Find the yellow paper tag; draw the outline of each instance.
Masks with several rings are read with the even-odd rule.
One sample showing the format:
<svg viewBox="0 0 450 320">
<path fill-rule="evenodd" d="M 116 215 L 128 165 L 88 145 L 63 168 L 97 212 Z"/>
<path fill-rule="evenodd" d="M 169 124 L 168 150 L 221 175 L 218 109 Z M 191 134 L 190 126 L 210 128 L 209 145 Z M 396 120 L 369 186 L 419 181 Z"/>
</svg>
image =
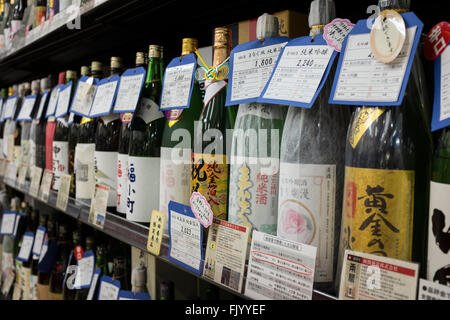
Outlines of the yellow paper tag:
<svg viewBox="0 0 450 320">
<path fill-rule="evenodd" d="M 378 119 L 385 111 L 385 109 L 378 108 L 366 107 L 367 108 L 362 108 L 356 116 L 356 118 L 353 122 L 350 133 L 349 142 L 352 147 L 356 148 L 361 138 L 374 121 Z"/>
<path fill-rule="evenodd" d="M 165 214 L 157 210 L 153 210 L 151 217 L 147 246 L 147 250 L 151 253 L 157 256 L 160 254 L 160 250 L 162 241 L 165 222 Z"/>
</svg>

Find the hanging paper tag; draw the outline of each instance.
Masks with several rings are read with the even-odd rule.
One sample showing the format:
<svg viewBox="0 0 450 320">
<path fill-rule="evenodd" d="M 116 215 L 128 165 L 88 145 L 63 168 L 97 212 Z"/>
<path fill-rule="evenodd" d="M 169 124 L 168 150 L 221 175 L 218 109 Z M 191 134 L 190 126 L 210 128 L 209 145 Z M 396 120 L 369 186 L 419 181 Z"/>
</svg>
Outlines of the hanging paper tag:
<svg viewBox="0 0 450 320">
<path fill-rule="evenodd" d="M 424 44 L 424 55 L 426 59 L 431 61 L 436 59 L 443 53 L 447 46 L 450 41 L 450 24 L 447 22 L 441 22 L 431 29 L 426 38 Z"/>
<path fill-rule="evenodd" d="M 89 117 L 89 114 L 99 80 L 92 77 L 82 76 L 78 82 L 77 88 L 71 105 L 70 112 L 83 117 Z"/>
<path fill-rule="evenodd" d="M 13 95 L 6 100 L 4 108 L 5 108 L 4 115 L 4 120 L 12 119 L 14 118 L 17 105 L 18 101 L 18 95 Z"/>
<path fill-rule="evenodd" d="M 263 42 L 259 40 L 252 41 L 238 46 L 231 51 L 230 58 L 230 70 L 229 83 L 227 93 L 226 106 L 229 106 L 246 103 L 255 102 L 260 95 L 266 85 L 268 80 L 271 75 L 276 62 L 283 47 L 291 40 L 287 37 L 276 37 L 267 39 Z"/>
<path fill-rule="evenodd" d="M 324 85 L 327 79 L 337 53 L 323 41 L 322 35 L 317 35 L 313 41 L 311 37 L 302 37 L 291 41 L 284 47 L 276 64 L 272 75 L 262 93 L 260 98 L 257 99 L 258 102 L 276 104 L 297 106 L 298 107 L 311 108 Z"/>
<path fill-rule="evenodd" d="M 60 90 L 58 98 L 57 105 L 55 113 L 55 118 L 57 119 L 65 116 L 68 112 L 70 101 L 72 90 L 73 82 L 71 81 L 66 85 L 60 86 Z"/>
<path fill-rule="evenodd" d="M 169 260 L 173 261 L 188 270 L 199 275 L 201 274 L 201 264 L 203 259 L 202 242 L 203 234 L 201 225 L 192 212 L 190 207 L 171 201 L 169 204 L 169 234 L 170 238 L 169 251 Z"/>
<path fill-rule="evenodd" d="M 33 245 L 34 238 L 34 234 L 32 233 L 26 232 L 23 237 L 22 240 L 21 248 L 18 255 L 17 259 L 24 262 L 28 262 Z"/>
<path fill-rule="evenodd" d="M 406 31 L 405 23 L 401 15 L 397 12 L 393 10 L 385 10 L 380 13 L 373 24 L 370 35 L 370 47 L 374 57 L 379 61 L 383 63 L 391 63 L 398 57 L 405 43 Z"/>
<path fill-rule="evenodd" d="M 121 77 L 118 91 L 114 107 L 114 113 L 121 113 L 134 112 L 137 106 L 139 100 L 142 94 L 142 90 L 145 81 L 146 71 L 143 67 L 132 69 L 126 70 Z"/>
<path fill-rule="evenodd" d="M 0 235 L 12 235 L 14 231 L 15 227 L 16 217 L 16 212 L 14 211 L 6 211 L 3 213 L 1 227 L 0 231 Z"/>
<path fill-rule="evenodd" d="M 91 282 L 90 287 L 87 298 L 87 300 L 92 300 L 93 296 L 94 296 L 95 290 L 97 286 L 97 283 L 101 273 L 101 269 L 99 268 L 96 269 Z"/>
<path fill-rule="evenodd" d="M 42 168 L 37 167 L 33 167 L 32 170 L 32 175 L 29 193 L 31 197 L 38 197 L 39 188 L 41 180 L 42 174 Z"/>
<path fill-rule="evenodd" d="M 53 175 L 52 171 L 48 170 L 46 170 L 45 169 L 44 174 L 40 188 L 40 199 L 45 202 L 47 202 L 49 198 L 51 184 L 53 176 Z"/>
<path fill-rule="evenodd" d="M 59 92 L 62 86 L 60 85 L 56 85 L 58 86 L 54 87 L 50 95 L 48 107 L 47 106 L 46 118 L 48 118 L 55 115 L 57 103 L 58 101 Z"/>
<path fill-rule="evenodd" d="M 25 189 L 25 185 L 26 175 L 28 171 L 29 166 L 25 164 L 23 164 L 19 171 L 19 175 L 17 180 L 17 184 L 20 189 Z"/>
<path fill-rule="evenodd" d="M 102 184 L 96 184 L 95 190 L 91 205 L 89 217 L 89 223 L 93 224 L 102 229 L 103 229 L 105 221 L 107 205 L 108 195 L 110 190 L 109 186 L 106 186 Z"/>
<path fill-rule="evenodd" d="M 150 225 L 147 244 L 147 250 L 151 253 L 157 256 L 159 255 L 164 231 L 165 221 L 165 214 L 157 210 L 153 210 L 150 221 Z"/>
<path fill-rule="evenodd" d="M 164 80 L 162 90 L 160 108 L 161 111 L 165 111 L 175 109 L 184 109 L 189 107 L 194 83 L 194 79 L 197 62 L 196 55 L 192 53 L 181 57 L 174 58 L 167 67 L 165 71 Z"/>
<path fill-rule="evenodd" d="M 93 252 L 94 251 L 90 250 L 85 253 L 83 258 L 77 261 L 78 266 L 75 281 L 74 289 L 89 288 L 91 284 L 94 273 L 95 267 L 95 257 Z"/>
<path fill-rule="evenodd" d="M 74 113 L 70 113 L 70 114 L 68 122 L 69 127 L 74 121 L 75 114 Z"/>
<path fill-rule="evenodd" d="M 450 287 L 445 285 L 423 279 L 419 279 L 419 285 L 418 300 L 450 300 Z"/>
<path fill-rule="evenodd" d="M 46 103 L 48 99 L 49 94 L 49 90 L 46 90 L 42 95 L 40 99 L 40 102 L 38 111 L 36 116 L 36 120 L 41 120 L 42 114 Z"/>
<path fill-rule="evenodd" d="M 121 76 L 115 75 L 111 77 L 101 80 L 98 85 L 92 105 L 90 112 L 90 117 L 92 118 L 101 116 L 106 115 L 110 113 L 115 99 L 117 95 L 117 90 L 120 79 Z"/>
<path fill-rule="evenodd" d="M 331 47 L 338 52 L 341 52 L 342 46 L 345 39 L 355 25 L 351 21 L 347 19 L 342 19 L 336 18 L 330 23 L 325 26 L 324 31 L 323 38 L 327 43 Z"/>
<path fill-rule="evenodd" d="M 317 248 L 315 247 L 283 239 L 254 230 L 252 234 L 252 240 L 245 291 L 245 295 L 253 299 L 292 300 L 311 300 L 313 291 L 314 273 L 315 269 Z"/>
<path fill-rule="evenodd" d="M 119 293 L 118 300 L 151 300 L 151 296 L 147 293 L 139 292 L 134 293 L 130 291 L 123 291 L 122 289 Z"/>
<path fill-rule="evenodd" d="M 65 212 L 66 211 L 68 202 L 71 183 L 72 176 L 69 174 L 61 174 L 60 177 L 60 184 L 57 197 L 56 206 L 61 210 Z"/>
<path fill-rule="evenodd" d="M 250 230 L 246 227 L 221 220 L 215 218 L 213 223 L 209 229 L 207 247 L 205 257 L 205 262 L 203 268 L 203 275 L 207 278 L 232 289 L 240 293 L 242 290 L 249 235 Z M 229 279 L 224 281 L 222 279 Z"/>
<path fill-rule="evenodd" d="M 17 118 L 17 121 L 32 121 L 32 119 L 31 114 L 35 105 L 37 97 L 36 95 L 30 95 L 25 98 L 22 105 L 20 112 Z"/>
<path fill-rule="evenodd" d="M 206 199 L 201 193 L 197 192 L 193 192 L 191 196 L 190 201 L 191 209 L 195 216 L 198 221 L 206 228 L 207 228 L 212 224 L 213 218 L 213 212 L 211 208 L 211 207 Z"/>
<path fill-rule="evenodd" d="M 41 252 L 45 235 L 46 231 L 46 228 L 42 226 L 39 226 L 37 229 L 32 251 L 33 255 L 40 257 Z"/>
<path fill-rule="evenodd" d="M 433 132 L 446 127 L 450 125 L 450 46 L 447 47 L 440 57 L 435 60 L 434 64 L 434 72 L 435 76 L 434 83 L 435 89 L 434 98 L 434 102 L 431 128 Z"/>
<path fill-rule="evenodd" d="M 367 27 L 367 20 L 360 20 L 353 29 L 344 41 L 343 49 L 339 59 L 337 70 L 332 89 L 329 102 L 333 104 L 348 105 L 383 106 L 395 106 L 400 105 L 403 101 L 404 95 L 408 81 L 423 25 L 423 24 L 413 12 L 401 14 L 406 24 L 406 39 L 402 50 L 399 56 L 390 64 L 385 64 L 380 62 L 373 57 L 370 47 L 370 31 Z"/>
<path fill-rule="evenodd" d="M 14 227 L 13 236 L 16 237 L 19 224 L 20 220 L 24 214 L 22 213 L 18 213 L 20 214 L 16 214 L 16 218 Z"/>
<path fill-rule="evenodd" d="M 105 275 L 101 277 L 100 287 L 98 296 L 98 300 L 117 300 L 118 298 L 119 293 L 120 289 L 120 282 L 119 280 L 115 280 L 113 281 L 111 277 Z"/>
</svg>

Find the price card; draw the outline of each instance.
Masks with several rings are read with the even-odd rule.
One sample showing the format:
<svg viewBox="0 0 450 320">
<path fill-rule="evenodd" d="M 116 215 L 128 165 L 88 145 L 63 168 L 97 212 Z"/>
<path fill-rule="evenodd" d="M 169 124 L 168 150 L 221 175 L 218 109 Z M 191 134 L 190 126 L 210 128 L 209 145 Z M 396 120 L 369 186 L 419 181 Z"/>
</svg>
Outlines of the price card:
<svg viewBox="0 0 450 320">
<path fill-rule="evenodd" d="M 120 289 L 120 282 L 119 280 L 115 280 L 113 281 L 111 277 L 105 275 L 101 277 L 100 287 L 98 296 L 98 300 L 117 300 L 118 298 L 119 293 Z"/>
<path fill-rule="evenodd" d="M 7 160 L 5 159 L 0 159 L 0 177 L 2 177 L 2 179 L 5 175 L 5 171 L 7 163 Z M 0 152 L 2 152 L 2 147 L 0 147 Z"/>
<path fill-rule="evenodd" d="M 227 95 L 226 106 L 255 102 L 259 98 L 271 75 L 276 62 L 282 49 L 289 41 L 289 37 L 276 37 L 263 40 L 265 41 L 257 40 L 239 45 L 231 51 L 230 58 L 230 72 L 229 83 L 227 91 Z"/>
<path fill-rule="evenodd" d="M 35 238 L 32 251 L 33 255 L 40 257 L 41 252 L 43 244 L 46 231 L 46 228 L 42 226 L 39 226 L 37 229 Z"/>
<path fill-rule="evenodd" d="M 88 293 L 87 300 L 92 300 L 93 296 L 94 296 L 95 290 L 97 286 L 97 283 L 101 273 L 101 269 L 99 268 L 97 268 L 93 276 L 90 286 L 90 288 Z"/>
<path fill-rule="evenodd" d="M 89 117 L 89 115 L 96 90 L 99 80 L 95 78 L 91 77 L 83 76 L 79 81 L 77 87 L 71 106 L 70 111 L 71 112 L 80 116 L 85 117 Z"/>
<path fill-rule="evenodd" d="M 66 211 L 68 202 L 72 176 L 69 174 L 61 174 L 60 181 L 60 186 L 58 192 L 56 206 L 63 211 Z"/>
<path fill-rule="evenodd" d="M 165 72 L 161 98 L 160 109 L 161 111 L 175 109 L 183 109 L 189 107 L 192 92 L 197 61 L 195 54 L 192 53 L 181 57 L 174 58 L 167 67 Z"/>
<path fill-rule="evenodd" d="M 91 284 L 95 269 L 95 258 L 94 254 L 92 250 L 85 253 L 83 258 L 77 261 L 78 266 L 75 280 L 74 289 L 89 288 Z"/>
<path fill-rule="evenodd" d="M 14 231 L 15 227 L 16 217 L 16 212 L 14 211 L 5 211 L 3 214 L 1 224 L 0 234 L 3 235 L 12 235 Z"/>
<path fill-rule="evenodd" d="M 33 245 L 34 239 L 34 234 L 32 233 L 26 232 L 23 237 L 22 240 L 21 248 L 18 255 L 17 259 L 24 262 L 28 262 Z"/>
<path fill-rule="evenodd" d="M 400 53 L 393 62 L 386 64 L 377 60 L 372 53 L 370 45 L 370 31 L 367 26 L 367 20 L 360 20 L 355 26 L 344 41 L 330 97 L 330 103 L 344 105 L 387 106 L 397 106 L 402 103 L 421 33 L 423 28 L 423 24 L 412 11 L 401 15 L 405 21 L 406 29 L 406 38 Z"/>
<path fill-rule="evenodd" d="M 419 279 L 419 287 L 418 300 L 450 300 L 450 287 L 445 285 L 423 279 Z"/>
<path fill-rule="evenodd" d="M 211 207 L 206 199 L 201 193 L 197 192 L 193 192 L 190 199 L 190 203 L 192 211 L 194 214 L 197 220 L 206 228 L 207 228 L 212 224 L 213 220 L 213 212 L 211 208 Z"/>
<path fill-rule="evenodd" d="M 17 183 L 20 189 L 25 189 L 25 183 L 26 175 L 28 171 L 29 166 L 25 164 L 24 163 L 20 169 L 18 178 Z"/>
<path fill-rule="evenodd" d="M 20 220 L 24 214 L 20 212 L 19 214 L 16 214 L 15 222 L 14 227 L 13 236 L 16 237 L 18 228 L 20 221 Z"/>
<path fill-rule="evenodd" d="M 14 182 L 15 184 L 17 177 L 17 170 L 18 172 L 17 164 L 13 161 L 9 162 L 8 161 L 7 169 L 6 178 L 12 182 Z"/>
<path fill-rule="evenodd" d="M 66 85 L 64 85 L 60 87 L 60 89 L 56 108 L 55 117 L 57 119 L 65 116 L 68 112 L 70 101 L 72 91 L 73 81 L 71 81 Z"/>
<path fill-rule="evenodd" d="M 132 293 L 134 292 L 128 291 L 120 290 L 118 298 L 118 300 L 151 300 L 151 296 L 147 293 L 140 292 Z"/>
<path fill-rule="evenodd" d="M 49 198 L 51 184 L 53 176 L 53 175 L 52 171 L 46 169 L 44 172 L 44 177 L 43 175 L 42 182 L 40 188 L 40 199 L 45 202 L 47 202 Z"/>
<path fill-rule="evenodd" d="M 45 105 L 47 102 L 49 95 L 50 90 L 46 90 L 46 91 L 42 93 L 39 104 L 39 108 L 37 113 L 36 116 L 36 120 L 41 120 L 42 115 Z"/>
<path fill-rule="evenodd" d="M 18 101 L 18 95 L 13 95 L 7 99 L 4 105 L 5 110 L 4 111 L 4 120 L 12 119 L 14 118 L 17 105 Z"/>
<path fill-rule="evenodd" d="M 345 253 L 340 282 L 339 300 L 415 300 L 418 275 L 418 264 L 354 251 L 346 250 Z"/>
<path fill-rule="evenodd" d="M 435 82 L 434 102 L 432 120 L 432 132 L 439 130 L 448 126 L 450 126 L 450 50 L 448 45 L 444 52 L 435 60 L 434 65 Z"/>
<path fill-rule="evenodd" d="M 242 290 L 249 235 L 249 230 L 247 227 L 231 223 L 221 220 L 215 218 L 213 223 L 209 230 L 207 246 L 205 257 L 205 262 L 203 268 L 203 275 L 208 278 L 214 281 L 230 288 L 240 293 Z"/>
<path fill-rule="evenodd" d="M 157 210 L 153 210 L 150 221 L 149 233 L 148 237 L 147 246 L 147 250 L 151 253 L 157 256 L 159 255 L 164 231 L 165 221 L 165 214 Z"/>
<path fill-rule="evenodd" d="M 270 299 L 277 300 L 312 300 L 315 264 L 317 248 L 307 245 L 294 242 L 253 230 L 252 239 L 246 285 L 245 295 L 253 299 L 266 300 Z"/>
<path fill-rule="evenodd" d="M 42 168 L 36 167 L 35 166 L 32 168 L 31 177 L 31 181 L 29 193 L 32 197 L 38 197 L 39 188 L 41 180 L 42 174 Z"/>
<path fill-rule="evenodd" d="M 296 106 L 298 107 L 311 108 L 324 85 L 327 79 L 337 53 L 330 47 L 327 44 L 321 35 L 317 35 L 313 41 L 312 37 L 303 37 L 292 40 L 283 48 L 272 74 L 260 97 L 257 101 L 263 103 L 267 103 Z"/>
<path fill-rule="evenodd" d="M 189 206 L 187 206 L 171 201 L 169 204 L 169 233 L 170 237 L 169 254 L 169 259 L 190 271 L 200 275 L 201 273 L 201 265 L 203 258 L 202 244 L 203 232 L 200 222 L 196 219 Z"/>
<path fill-rule="evenodd" d="M 89 217 L 89 222 L 103 229 L 105 221 L 107 205 L 108 195 L 110 190 L 109 186 L 106 186 L 102 184 L 96 184 L 93 198 L 91 204 L 90 212 Z"/>
<path fill-rule="evenodd" d="M 50 96 L 49 101 L 47 108 L 46 114 L 46 118 L 48 118 L 55 115 L 58 98 L 61 86 L 62 85 L 58 85 L 52 89 Z"/>
<path fill-rule="evenodd" d="M 37 97 L 36 95 L 28 95 L 24 100 L 19 114 L 17 118 L 17 121 L 32 121 L 32 119 L 31 114 L 35 105 Z"/>
<path fill-rule="evenodd" d="M 120 83 L 114 108 L 114 113 L 121 113 L 134 112 L 141 95 L 145 79 L 146 71 L 143 67 L 133 69 L 129 69 L 122 75 L 120 79 Z"/>
<path fill-rule="evenodd" d="M 120 79 L 120 76 L 116 75 L 109 78 L 105 78 L 99 82 L 97 88 L 92 105 L 90 112 L 90 117 L 97 117 L 109 114 L 113 105 L 115 99 L 117 95 L 117 90 Z"/>
</svg>

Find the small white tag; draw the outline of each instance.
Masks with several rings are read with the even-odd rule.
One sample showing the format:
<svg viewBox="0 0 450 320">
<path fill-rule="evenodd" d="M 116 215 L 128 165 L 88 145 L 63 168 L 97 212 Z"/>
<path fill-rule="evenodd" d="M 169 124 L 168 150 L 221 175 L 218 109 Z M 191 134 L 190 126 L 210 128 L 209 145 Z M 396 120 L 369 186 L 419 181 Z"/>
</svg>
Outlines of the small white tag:
<svg viewBox="0 0 450 320">
<path fill-rule="evenodd" d="M 94 257 L 95 256 L 91 255 L 89 257 L 85 257 L 78 261 L 78 267 L 76 276 L 75 281 L 75 287 L 77 288 L 89 286 L 91 283 L 94 270 Z"/>
<path fill-rule="evenodd" d="M 119 294 L 120 288 L 113 284 L 105 281 L 102 281 L 100 285 L 99 300 L 117 300 Z"/>
<path fill-rule="evenodd" d="M 49 103 L 47 109 L 46 115 L 47 117 L 51 116 L 55 114 L 60 89 L 59 87 L 55 87 L 52 91 L 50 97 Z"/>
<path fill-rule="evenodd" d="M 18 259 L 24 261 L 28 261 L 30 256 L 31 251 L 33 246 L 34 236 L 33 234 L 26 234 L 23 236 L 21 248 L 19 252 Z"/>
<path fill-rule="evenodd" d="M 419 285 L 418 300 L 450 300 L 450 287 L 434 282 L 429 281 L 424 279 L 419 279 Z"/>
<path fill-rule="evenodd" d="M 95 93 L 97 86 L 93 84 L 95 79 L 92 77 L 85 82 L 79 80 L 78 88 L 72 103 L 71 111 L 88 117 L 91 107 L 92 103 Z"/>
<path fill-rule="evenodd" d="M 42 168 L 37 167 L 33 167 L 32 170 L 32 175 L 29 193 L 32 197 L 38 197 L 39 188 L 41 180 L 42 172 L 43 171 Z"/>
<path fill-rule="evenodd" d="M 72 176 L 68 174 L 61 174 L 60 179 L 60 184 L 58 192 L 56 206 L 63 211 L 66 211 L 69 197 L 70 188 Z"/>
<path fill-rule="evenodd" d="M 113 82 L 108 82 L 104 84 L 99 85 L 97 89 L 90 113 L 91 117 L 98 115 L 103 115 L 109 113 L 112 106 L 113 101 L 117 89 L 118 81 L 111 81 Z"/>
<path fill-rule="evenodd" d="M 58 118 L 66 114 L 68 110 L 72 91 L 72 85 L 71 85 L 66 88 L 65 89 L 60 91 L 57 104 L 56 110 L 55 117 Z"/>
<path fill-rule="evenodd" d="M 31 120 L 31 114 L 34 107 L 36 101 L 36 97 L 32 98 L 33 97 L 28 97 L 27 99 L 26 97 L 23 103 L 19 114 L 17 118 L 17 119 L 22 120 L 27 119 Z"/>
<path fill-rule="evenodd" d="M 108 197 L 110 189 L 109 187 L 102 184 L 96 184 L 95 190 L 91 205 L 89 217 L 89 223 L 93 224 L 103 229 L 105 221 L 107 205 Z"/>
<path fill-rule="evenodd" d="M 26 176 L 29 166 L 25 164 L 23 164 L 19 172 L 19 174 L 18 178 L 17 183 L 20 188 L 24 188 L 25 186 L 25 182 Z"/>
<path fill-rule="evenodd" d="M 50 190 L 53 174 L 50 170 L 45 170 L 40 189 L 40 199 L 44 201 L 45 202 L 47 202 L 49 198 Z"/>
<path fill-rule="evenodd" d="M 11 234 L 14 232 L 15 226 L 16 217 L 16 213 L 10 212 L 6 212 L 3 214 L 1 228 L 0 234 L 4 234 L 6 235 Z"/>
<path fill-rule="evenodd" d="M 197 192 L 193 192 L 191 196 L 190 201 L 191 209 L 198 221 L 206 228 L 207 228 L 212 224 L 213 220 L 213 212 L 211 208 L 211 207 L 206 199 L 201 193 Z"/>
<path fill-rule="evenodd" d="M 190 63 L 192 64 L 187 64 L 173 67 L 166 69 L 164 81 L 164 90 L 162 93 L 161 106 L 161 110 L 163 110 L 178 107 L 183 107 L 188 105 L 190 91 L 193 79 L 193 68 L 195 67 L 195 63 Z"/>
<path fill-rule="evenodd" d="M 41 227 L 39 227 L 36 232 L 35 240 L 34 242 L 32 251 L 34 255 L 39 256 L 40 256 L 42 248 L 45 235 L 45 228 Z"/>
</svg>

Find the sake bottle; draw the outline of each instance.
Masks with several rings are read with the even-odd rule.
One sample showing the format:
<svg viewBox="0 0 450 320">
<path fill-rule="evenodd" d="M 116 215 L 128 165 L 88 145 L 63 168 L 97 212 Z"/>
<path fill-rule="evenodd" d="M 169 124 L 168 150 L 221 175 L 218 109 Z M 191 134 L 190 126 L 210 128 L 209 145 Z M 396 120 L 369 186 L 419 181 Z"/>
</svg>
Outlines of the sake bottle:
<svg viewBox="0 0 450 320">
<path fill-rule="evenodd" d="M 426 90 L 418 84 L 419 73 L 413 65 L 401 106 L 390 107 L 358 107 L 354 113 L 349 126 L 346 145 L 344 194 L 340 242 L 339 269 L 342 265 L 342 259 L 346 249 L 420 263 L 421 278 L 426 276 L 426 253 L 427 249 L 426 230 L 428 213 L 431 145 L 431 137 L 424 120 L 424 110 L 420 103 L 420 90 Z M 389 0 L 380 2 L 380 9 L 393 9 L 398 11 L 408 9 L 408 1 Z M 337 279 L 341 279 L 338 272 Z"/>
<path fill-rule="evenodd" d="M 31 121 L 21 121 L 21 125 L 22 131 L 21 129 L 20 143 L 22 155 L 21 160 L 21 165 L 29 165 L 30 161 L 30 139 Z M 23 93 L 22 100 L 21 109 L 25 102 L 26 97 L 31 94 L 31 84 L 28 82 L 23 83 L 22 90 L 23 90 L 22 95 Z M 26 178 L 28 174 L 28 170 L 26 176 Z"/>
<path fill-rule="evenodd" d="M 50 77 L 47 77 L 40 80 L 41 94 L 47 91 L 48 93 L 44 99 L 43 95 L 40 101 L 43 106 L 42 113 L 37 115 L 35 120 L 36 130 L 36 151 L 35 155 L 36 159 L 36 166 L 45 170 L 46 166 L 46 155 L 47 157 L 46 148 L 46 134 L 47 120 L 45 117 L 50 97 L 51 82 Z"/>
<path fill-rule="evenodd" d="M 133 113 L 125 113 L 120 115 L 121 122 L 122 122 L 119 135 L 119 147 L 117 159 L 117 196 L 116 211 L 119 216 L 126 218 L 127 202 L 128 171 L 128 157 L 130 134 L 130 129 Z M 136 68 L 141 68 L 139 67 L 147 68 L 145 53 L 139 51 L 136 55 Z"/>
<path fill-rule="evenodd" d="M 248 227 L 250 231 L 256 230 L 270 234 L 276 235 L 277 228 L 278 190 L 280 147 L 285 115 L 284 107 L 273 104 L 247 103 L 239 105 L 239 110 L 237 114 L 231 149 L 229 212 L 229 220 L 234 223 L 242 224 Z M 278 18 L 265 14 L 258 19 L 257 32 L 259 39 L 278 37 Z M 242 196 L 246 194 L 251 195 L 248 197 Z"/>
<path fill-rule="evenodd" d="M 4 112 L 5 106 L 6 108 L 7 90 L 4 88 L 2 88 L 0 92 L 0 97 L 2 100 L 2 105 L 0 117 L 0 159 L 5 159 L 5 155 L 3 151 L 4 138 L 4 134 L 5 122 L 3 118 Z"/>
<path fill-rule="evenodd" d="M 30 152 L 29 158 L 30 156 L 29 165 L 29 170 L 28 172 L 30 175 L 32 167 L 36 166 L 36 148 L 37 126 L 37 121 L 38 113 L 40 106 L 40 99 L 39 95 L 40 91 L 40 80 L 36 80 L 32 82 L 32 95 L 36 96 L 36 101 L 34 109 L 32 115 L 32 120 L 30 126 L 29 149 L 30 149 L 29 154 Z"/>
<path fill-rule="evenodd" d="M 149 62 L 147 76 L 143 91 L 143 95 L 140 101 L 133 119 L 130 130 L 129 155 L 128 159 L 129 165 L 128 171 L 127 204 L 127 220 L 133 221 L 147 225 L 150 221 L 150 216 L 153 209 L 159 208 L 159 188 L 158 184 L 160 180 L 160 152 L 164 119 L 163 113 L 159 111 L 159 107 L 157 103 L 160 99 L 162 84 L 161 55 L 160 47 L 155 45 L 151 45 L 149 51 Z"/>
<path fill-rule="evenodd" d="M 117 197 L 117 192 L 116 188 L 117 184 L 117 170 L 116 166 L 117 162 L 119 145 L 119 138 L 122 122 L 120 119 L 120 115 L 116 113 L 112 113 L 99 117 L 97 125 L 95 139 L 95 177 L 96 183 L 110 187 L 107 203 L 107 211 L 113 213 L 116 211 Z M 118 75 L 120 76 L 122 72 L 122 65 L 121 58 L 117 57 L 111 57 L 111 72 L 110 76 Z"/>
<path fill-rule="evenodd" d="M 22 132 L 23 122 L 15 120 L 13 124 L 14 130 L 14 141 L 13 158 L 18 170 L 19 170 L 22 164 L 23 154 L 23 149 L 21 144 L 22 140 Z M 24 84 L 19 84 L 18 87 L 18 96 L 17 107 L 16 107 L 14 119 L 17 119 L 26 94 L 26 92 Z M 24 136 L 29 135 L 29 130 L 26 130 Z"/>
<path fill-rule="evenodd" d="M 233 108 L 225 107 L 226 95 L 226 82 L 222 80 L 220 81 L 212 81 L 207 84 L 205 97 L 213 97 L 208 101 L 204 101 L 204 107 L 198 121 L 195 125 L 194 134 L 194 153 L 192 165 L 191 180 L 191 192 L 197 192 L 204 196 L 210 205 L 215 218 L 227 220 L 229 166 L 226 157 L 226 130 L 231 129 L 234 124 L 235 112 Z M 223 63 L 228 57 L 230 52 L 229 41 L 229 30 L 226 28 L 216 28 L 214 32 L 214 52 L 213 65 L 216 67 Z M 208 138 L 212 135 L 211 139 Z"/>
<path fill-rule="evenodd" d="M 277 235 L 283 238 L 317 247 L 317 253 L 315 275 L 315 287 L 324 291 L 332 291 L 337 261 L 340 228 L 343 191 L 346 134 L 350 115 L 350 111 L 348 107 L 331 105 L 328 102 L 335 69 L 334 67 L 311 109 L 306 109 L 290 106 L 287 116 L 281 146 L 281 154 L 278 221 Z M 323 32 L 323 27 L 316 27 L 328 24 L 335 18 L 335 8 L 333 0 L 314 0 L 311 4 L 309 19 L 311 30 L 310 36 L 314 37 Z"/>
<path fill-rule="evenodd" d="M 450 286 L 450 239 L 449 232 L 450 208 L 448 196 L 450 195 L 450 128 L 446 127 L 439 134 L 440 136 L 438 144 L 434 154 L 432 165 L 432 172 L 430 192 L 430 205 L 428 225 L 428 248 L 427 271 L 427 280 L 437 282 L 443 285 Z"/>
<path fill-rule="evenodd" d="M 168 216 L 168 206 L 170 201 L 175 201 L 189 206 L 191 193 L 190 183 L 192 166 L 191 165 L 191 159 L 193 147 L 194 127 L 194 122 L 198 120 L 203 108 L 203 104 L 199 84 L 196 80 L 194 84 L 189 107 L 185 109 L 175 109 L 165 112 L 166 121 L 165 122 L 161 147 L 161 165 L 159 211 L 166 213 L 166 226 L 165 231 L 167 234 Z M 197 40 L 192 38 L 186 38 L 182 40 L 182 56 L 193 53 L 197 48 Z M 181 131 L 188 133 L 189 139 L 182 139 L 176 134 Z"/>
</svg>

